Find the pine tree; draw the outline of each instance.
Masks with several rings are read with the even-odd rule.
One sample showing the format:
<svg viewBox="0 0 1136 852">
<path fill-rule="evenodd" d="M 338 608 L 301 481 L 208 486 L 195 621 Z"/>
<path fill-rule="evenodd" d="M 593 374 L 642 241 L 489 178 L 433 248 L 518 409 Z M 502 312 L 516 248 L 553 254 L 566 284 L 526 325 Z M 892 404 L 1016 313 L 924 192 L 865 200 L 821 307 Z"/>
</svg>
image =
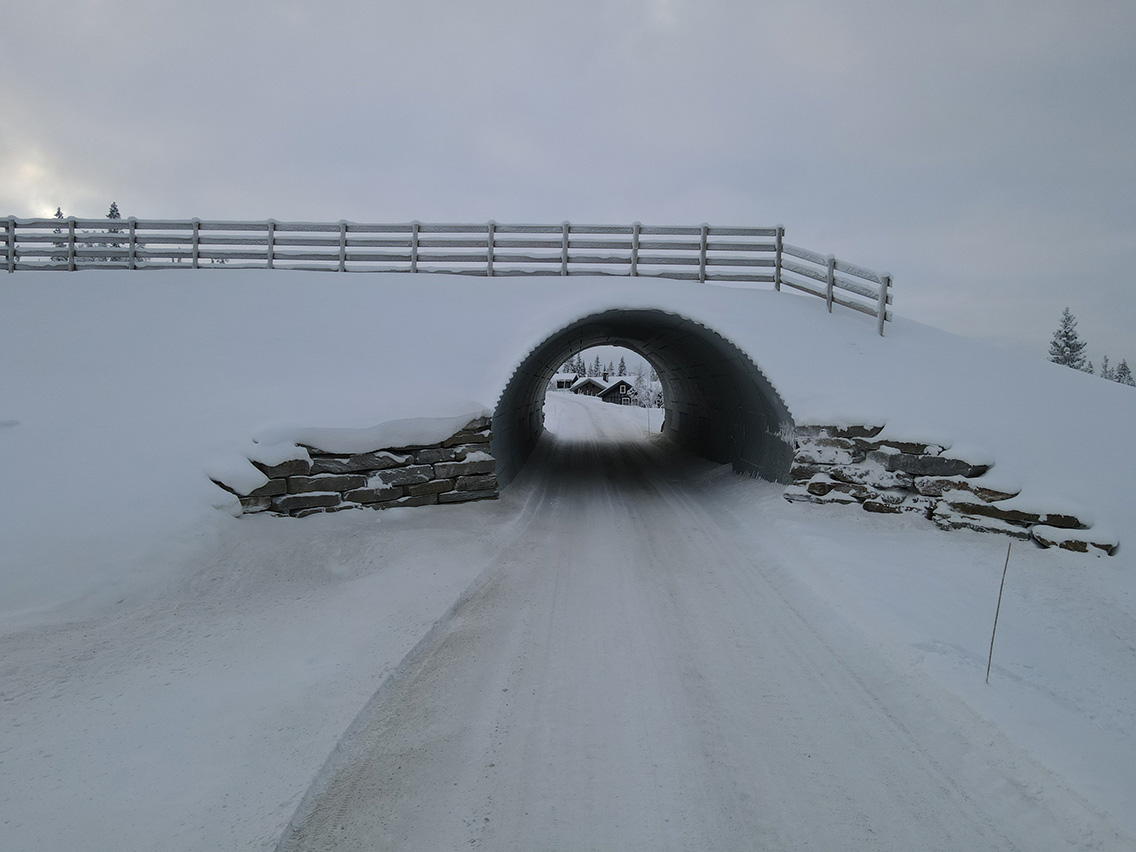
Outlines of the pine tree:
<svg viewBox="0 0 1136 852">
<path fill-rule="evenodd" d="M 591 370 L 588 375 L 590 376 L 597 377 L 601 375 L 602 367 L 598 353 L 595 357 L 591 366 Z"/>
<path fill-rule="evenodd" d="M 116 202 L 112 201 L 106 217 L 111 220 L 120 220 L 121 216 Z M 111 262 L 124 262 L 128 259 L 124 256 L 112 255 L 108 255 L 104 260 Z M 122 247 L 120 243 L 112 241 L 107 243 L 107 247 L 113 249 L 119 249 Z M 118 234 L 119 228 L 112 226 L 108 226 L 108 234 Z"/>
<path fill-rule="evenodd" d="M 1100 370 L 1100 376 L 1106 380 L 1115 381 L 1115 369 L 1110 368 L 1108 356 L 1106 354 L 1103 358 Z"/>
<path fill-rule="evenodd" d="M 1136 386 L 1136 379 L 1134 379 L 1133 374 L 1126 361 L 1122 360 L 1116 369 L 1114 376 L 1116 382 L 1130 386 Z"/>
<path fill-rule="evenodd" d="M 63 253 L 52 254 L 52 261 L 57 262 L 66 262 L 68 258 L 66 253 L 67 247 L 67 242 L 57 241 L 52 245 Z M 60 206 L 58 206 L 53 218 L 61 220 L 65 218 Z M 57 226 L 52 232 L 56 235 L 62 235 L 62 229 Z"/>
<path fill-rule="evenodd" d="M 1086 361 L 1084 353 L 1087 343 L 1081 340 L 1076 330 L 1077 321 L 1067 306 L 1062 313 L 1060 326 L 1054 334 L 1050 344 L 1049 353 L 1049 361 L 1084 371 L 1086 367 Z"/>
<path fill-rule="evenodd" d="M 622 355 L 618 367 L 617 376 L 623 377 L 627 375 L 627 369 L 625 359 Z"/>
<path fill-rule="evenodd" d="M 651 394 L 646 381 L 642 373 L 638 373 L 635 377 L 630 395 L 633 399 L 635 404 L 641 407 L 652 407 L 651 400 Z"/>
</svg>

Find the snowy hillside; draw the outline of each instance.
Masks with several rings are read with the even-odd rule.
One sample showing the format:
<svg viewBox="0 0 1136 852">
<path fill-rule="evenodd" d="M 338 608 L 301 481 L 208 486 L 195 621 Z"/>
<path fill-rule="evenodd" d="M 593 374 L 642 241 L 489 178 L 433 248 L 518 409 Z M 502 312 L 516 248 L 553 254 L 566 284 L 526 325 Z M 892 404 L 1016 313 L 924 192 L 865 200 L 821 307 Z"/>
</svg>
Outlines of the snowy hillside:
<svg viewBox="0 0 1136 852">
<path fill-rule="evenodd" d="M 255 437 L 299 435 L 305 429 L 366 429 L 403 418 L 450 418 L 493 407 L 517 365 L 542 340 L 579 317 L 614 308 L 660 307 L 712 328 L 751 355 L 799 423 L 873 423 L 897 438 L 937 443 L 994 464 L 988 478 L 1021 489 L 1020 505 L 1072 511 L 1122 540 L 1115 557 L 1088 556 L 1015 544 L 991 688 L 981 678 L 1006 540 L 974 533 L 945 534 L 919 518 L 875 518 L 845 509 L 786 504 L 775 487 L 686 460 L 666 482 L 690 481 L 690 498 L 718 506 L 742 539 L 762 548 L 780 593 L 820 622 L 830 617 L 871 646 L 884 663 L 955 697 L 968 744 L 996 730 L 999 767 L 1020 752 L 1047 818 L 1110 850 L 1134 833 L 1136 677 L 1129 637 L 1136 633 L 1136 521 L 1133 389 L 897 318 L 879 338 L 869 320 L 793 294 L 631 279 L 477 280 L 422 276 L 188 270 L 153 272 L 15 273 L 0 279 L 0 526 L 0 614 L 6 712 L 0 726 L 0 798 L 7 802 L 0 838 L 4 848 L 271 848 L 351 720 L 431 629 L 441 636 L 454 603 L 476 593 L 504 553 L 524 538 L 555 478 L 546 467 L 517 481 L 496 504 L 347 513 L 298 521 L 232 516 L 232 498 L 210 482 L 206 472 L 241 462 Z M 1003 801 L 994 815 L 1018 819 L 1012 837 L 1047 837 Z M 616 437 L 639 437 L 637 423 L 604 426 Z M 613 405 L 600 418 L 628 417 Z M 570 434 L 574 415 L 559 412 Z"/>
<path fill-rule="evenodd" d="M 255 271 L 20 273 L 6 276 L 0 293 L 0 451 L 12 486 L 1 495 L 6 542 L 0 581 L 2 611 L 9 616 L 92 594 L 105 600 L 120 594 L 124 565 L 147 559 L 147 578 L 178 570 L 179 552 L 225 523 L 213 507 L 223 498 L 203 473 L 239 459 L 253 437 L 310 427 L 366 428 L 395 419 L 455 415 L 474 405 L 492 409 L 514 368 L 538 342 L 577 317 L 614 307 L 662 306 L 713 328 L 748 352 L 783 397 L 796 423 L 847 421 L 882 424 L 896 437 L 934 442 L 996 462 L 989 478 L 1022 489 L 1020 502 L 1081 513 L 1109 535 L 1136 528 L 1136 504 L 1129 499 L 1136 466 L 1130 444 L 1136 422 L 1136 395 L 1131 389 L 898 319 L 880 339 L 862 316 L 828 315 L 820 301 L 783 293 L 628 279 L 483 280 Z M 163 542 L 159 555 L 143 553 L 156 540 Z"/>
</svg>

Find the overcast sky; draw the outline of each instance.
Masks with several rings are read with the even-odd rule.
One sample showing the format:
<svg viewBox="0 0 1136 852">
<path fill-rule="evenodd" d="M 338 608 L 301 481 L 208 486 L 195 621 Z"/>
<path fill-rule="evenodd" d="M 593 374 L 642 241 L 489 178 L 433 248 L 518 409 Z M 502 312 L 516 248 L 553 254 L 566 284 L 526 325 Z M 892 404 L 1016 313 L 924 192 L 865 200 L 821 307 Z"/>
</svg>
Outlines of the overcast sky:
<svg viewBox="0 0 1136 852">
<path fill-rule="evenodd" d="M 379 221 L 461 221 L 785 225 L 789 242 L 894 274 L 897 313 L 963 334 L 993 338 L 1043 354 L 1064 306 L 1072 308 L 1092 359 L 1136 360 L 1136 6 L 1129 0 L 951 0 L 788 0 L 784 2 L 693 0 L 304 2 L 75 0 L 36 3 L 0 0 L 0 214 L 102 216 L 114 199 L 126 217 Z"/>
</svg>

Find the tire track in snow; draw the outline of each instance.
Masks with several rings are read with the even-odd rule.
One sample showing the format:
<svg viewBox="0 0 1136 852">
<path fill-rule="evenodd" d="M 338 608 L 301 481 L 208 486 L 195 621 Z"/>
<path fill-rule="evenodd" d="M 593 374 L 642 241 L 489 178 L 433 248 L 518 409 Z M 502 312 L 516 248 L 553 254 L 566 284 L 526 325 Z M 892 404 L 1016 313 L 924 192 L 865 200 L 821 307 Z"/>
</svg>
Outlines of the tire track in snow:
<svg viewBox="0 0 1136 852">
<path fill-rule="evenodd" d="M 955 704 L 895 671 L 866 643 L 834 621 L 829 610 L 792 584 L 791 569 L 762 546 L 756 518 L 738 519 L 697 481 L 706 467 L 655 442 L 621 443 L 621 421 L 601 403 L 567 398 L 552 400 L 562 438 L 544 442 L 525 474 L 533 490 L 515 537 L 494 567 L 428 636 L 368 706 L 311 792 L 279 849 L 607 849 L 1028 850 L 1125 847 L 1077 803 L 1045 789 L 1045 775 Z"/>
</svg>

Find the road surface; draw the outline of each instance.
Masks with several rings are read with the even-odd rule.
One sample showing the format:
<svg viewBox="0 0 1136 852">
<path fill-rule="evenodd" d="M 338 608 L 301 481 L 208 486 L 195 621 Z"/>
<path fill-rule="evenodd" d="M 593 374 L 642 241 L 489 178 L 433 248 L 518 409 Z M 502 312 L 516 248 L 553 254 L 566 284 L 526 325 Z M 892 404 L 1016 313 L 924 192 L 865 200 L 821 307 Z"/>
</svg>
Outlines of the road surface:
<svg viewBox="0 0 1136 852">
<path fill-rule="evenodd" d="M 1123 847 L 1105 821 L 951 696 L 897 667 L 792 579 L 791 544 L 772 547 L 758 517 L 735 512 L 714 494 L 705 463 L 689 459 L 597 401 L 556 395 L 548 407 L 550 432 L 514 491 L 522 521 L 495 566 L 413 653 L 366 707 L 311 789 L 279 847 L 286 850 L 753 850 L 1037 850 Z"/>
</svg>

